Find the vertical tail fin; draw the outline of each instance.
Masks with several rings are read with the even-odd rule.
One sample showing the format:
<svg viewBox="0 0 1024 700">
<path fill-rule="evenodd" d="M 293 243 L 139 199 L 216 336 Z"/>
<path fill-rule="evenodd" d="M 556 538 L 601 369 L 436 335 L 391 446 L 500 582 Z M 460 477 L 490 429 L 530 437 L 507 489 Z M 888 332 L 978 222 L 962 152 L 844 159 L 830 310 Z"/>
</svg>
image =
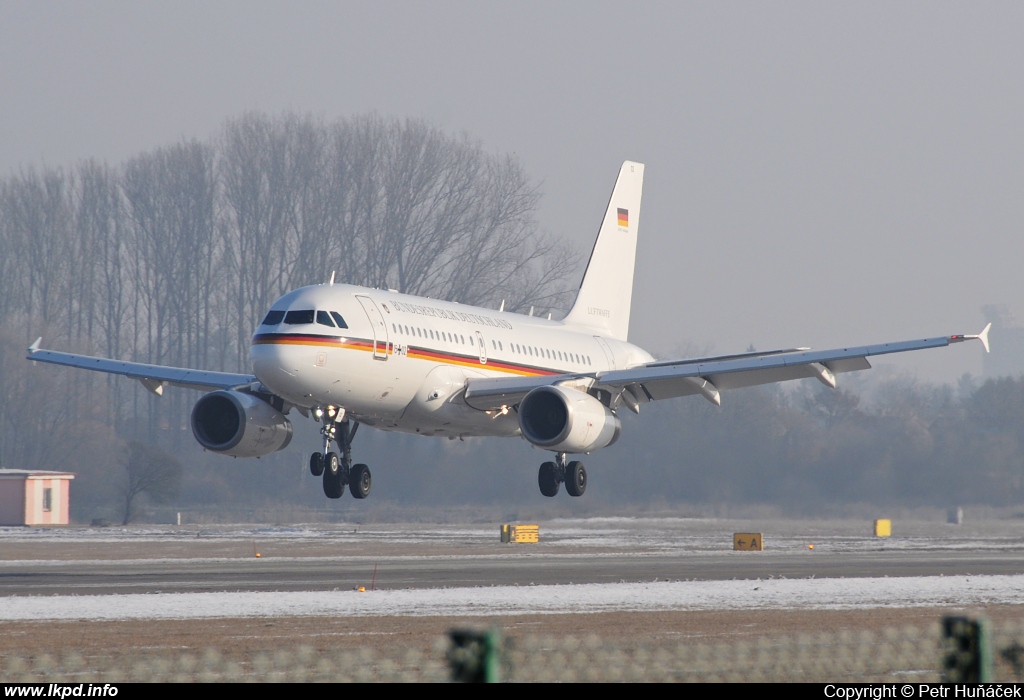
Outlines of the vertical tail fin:
<svg viewBox="0 0 1024 700">
<path fill-rule="evenodd" d="M 621 167 L 575 302 L 564 321 L 568 325 L 576 326 L 617 339 L 626 340 L 628 335 L 637 235 L 639 226 L 644 167 L 641 163 L 626 161 Z"/>
</svg>

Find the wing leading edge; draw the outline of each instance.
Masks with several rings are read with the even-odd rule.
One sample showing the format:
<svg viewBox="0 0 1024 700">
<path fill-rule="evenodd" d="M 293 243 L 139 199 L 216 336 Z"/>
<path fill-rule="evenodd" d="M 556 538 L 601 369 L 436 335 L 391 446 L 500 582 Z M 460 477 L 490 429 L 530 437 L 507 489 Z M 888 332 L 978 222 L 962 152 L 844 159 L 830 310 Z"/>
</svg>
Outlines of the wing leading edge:
<svg viewBox="0 0 1024 700">
<path fill-rule="evenodd" d="M 28 350 L 27 359 L 35 361 L 96 371 L 138 379 L 148 390 L 158 395 L 162 394 L 163 386 L 169 385 L 193 389 L 205 390 L 228 389 L 252 384 L 259 381 L 256 376 L 250 375 L 189 369 L 114 360 L 103 358 L 39 349 L 40 338 Z"/>
<path fill-rule="evenodd" d="M 471 379 L 467 384 L 465 399 L 470 406 L 483 410 L 493 410 L 515 405 L 530 391 L 538 386 L 568 383 L 585 383 L 587 388 L 608 390 L 614 395 L 629 393 L 635 401 L 627 399 L 626 404 L 635 406 L 650 401 L 700 394 L 713 403 L 720 404 L 720 391 L 804 378 L 815 378 L 834 389 L 836 383 L 835 374 L 871 368 L 867 357 L 939 347 L 974 339 L 980 340 L 988 352 L 989 323 L 977 336 L 960 334 L 917 340 L 817 351 L 798 349 L 653 363 L 625 370 L 614 370 L 588 375 L 560 375 L 538 378 L 494 379 Z"/>
</svg>

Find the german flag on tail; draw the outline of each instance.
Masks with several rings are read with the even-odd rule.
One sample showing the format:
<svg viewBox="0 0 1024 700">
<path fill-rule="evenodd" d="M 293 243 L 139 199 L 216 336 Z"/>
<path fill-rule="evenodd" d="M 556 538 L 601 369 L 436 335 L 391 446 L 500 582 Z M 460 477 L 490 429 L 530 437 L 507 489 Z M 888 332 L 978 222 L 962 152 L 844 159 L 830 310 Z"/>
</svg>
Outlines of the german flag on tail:
<svg viewBox="0 0 1024 700">
<path fill-rule="evenodd" d="M 628 210 L 623 208 L 618 208 L 617 210 L 618 226 L 623 227 L 628 227 Z"/>
</svg>

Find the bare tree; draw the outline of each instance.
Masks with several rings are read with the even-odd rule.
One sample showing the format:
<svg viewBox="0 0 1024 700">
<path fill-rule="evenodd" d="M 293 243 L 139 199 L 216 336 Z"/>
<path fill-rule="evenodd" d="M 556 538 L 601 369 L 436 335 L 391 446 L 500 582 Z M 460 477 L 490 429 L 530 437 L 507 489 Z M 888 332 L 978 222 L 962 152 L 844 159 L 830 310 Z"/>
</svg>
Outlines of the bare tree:
<svg viewBox="0 0 1024 700">
<path fill-rule="evenodd" d="M 217 264 L 214 209 L 216 186 L 213 174 L 213 153 L 208 146 L 191 141 L 133 158 L 125 168 L 122 187 L 127 208 L 126 227 L 130 261 L 128 266 L 137 303 L 135 314 L 143 320 L 144 337 L 136 337 L 136 355 L 153 362 L 183 366 L 205 366 L 208 352 L 207 338 L 210 328 L 211 302 Z M 162 406 L 169 421 L 180 425 L 184 411 L 184 397 L 177 393 Z M 151 398 L 149 432 L 155 432 L 157 406 Z"/>
<path fill-rule="evenodd" d="M 515 309 L 529 305 L 550 306 L 569 302 L 579 258 L 558 242 L 539 235 L 534 215 L 541 195 L 512 157 L 491 155 L 466 137 L 453 137 L 420 121 L 386 120 L 373 115 L 334 125 L 332 168 L 340 175 L 332 180 L 345 204 L 340 236 L 333 238 L 331 257 L 346 281 L 371 286 L 395 288 L 405 293 L 449 299 L 464 303 L 496 305 L 507 298 L 506 308 Z"/>
<path fill-rule="evenodd" d="M 509 309 L 565 305 L 570 300 L 579 258 L 559 242 L 539 234 L 534 216 L 540 195 L 513 158 L 491 155 L 466 137 L 453 137 L 419 120 L 389 120 L 373 114 L 324 125 L 312 118 L 286 115 L 276 119 L 251 113 L 225 126 L 220 167 L 229 232 L 225 239 L 239 287 L 236 302 L 241 325 L 236 329 L 240 354 L 251 327 L 276 296 L 293 287 L 325 281 L 333 270 L 342 281 L 469 303 L 498 305 L 505 298 Z"/>
<path fill-rule="evenodd" d="M 155 503 L 165 503 L 177 496 L 180 490 L 182 474 L 182 464 L 169 454 L 152 445 L 137 441 L 129 441 L 124 463 L 125 475 L 122 490 L 124 513 L 122 524 L 127 525 L 137 514 L 137 498 L 144 494 Z"/>
<path fill-rule="evenodd" d="M 70 231 L 72 218 L 69 193 L 70 189 L 67 176 L 60 169 L 44 169 L 41 174 L 30 168 L 6 181 L 0 189 L 0 218 L 3 222 L 4 238 L 8 247 L 4 252 L 20 263 L 8 272 L 12 273 L 10 280 L 5 280 L 5 286 L 9 284 L 13 299 L 26 318 L 39 318 L 44 326 L 53 318 L 60 318 L 62 322 L 56 328 L 65 328 L 70 301 L 66 285 L 70 265 L 74 259 L 75 251 Z"/>
</svg>

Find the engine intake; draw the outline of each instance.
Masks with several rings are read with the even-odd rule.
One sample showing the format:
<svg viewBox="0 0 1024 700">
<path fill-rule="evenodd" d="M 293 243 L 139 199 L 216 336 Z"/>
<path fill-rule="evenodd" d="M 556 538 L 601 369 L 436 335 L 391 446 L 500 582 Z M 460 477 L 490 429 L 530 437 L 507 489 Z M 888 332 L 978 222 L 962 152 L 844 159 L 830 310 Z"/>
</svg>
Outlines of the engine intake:
<svg viewBox="0 0 1024 700">
<path fill-rule="evenodd" d="M 196 403 L 191 416 L 191 426 L 195 438 L 203 447 L 211 451 L 239 457 L 257 457 L 283 449 L 289 444 L 292 437 L 292 425 L 284 415 L 262 400 L 250 394 L 234 391 L 216 391 L 205 395 Z"/>
<path fill-rule="evenodd" d="M 618 417 L 598 400 L 584 392 L 558 386 L 544 386 L 531 390 L 519 405 L 519 423 L 522 434 L 532 444 L 557 452 L 582 453 L 609 446 L 618 439 L 621 429 L 621 423 Z"/>
</svg>

